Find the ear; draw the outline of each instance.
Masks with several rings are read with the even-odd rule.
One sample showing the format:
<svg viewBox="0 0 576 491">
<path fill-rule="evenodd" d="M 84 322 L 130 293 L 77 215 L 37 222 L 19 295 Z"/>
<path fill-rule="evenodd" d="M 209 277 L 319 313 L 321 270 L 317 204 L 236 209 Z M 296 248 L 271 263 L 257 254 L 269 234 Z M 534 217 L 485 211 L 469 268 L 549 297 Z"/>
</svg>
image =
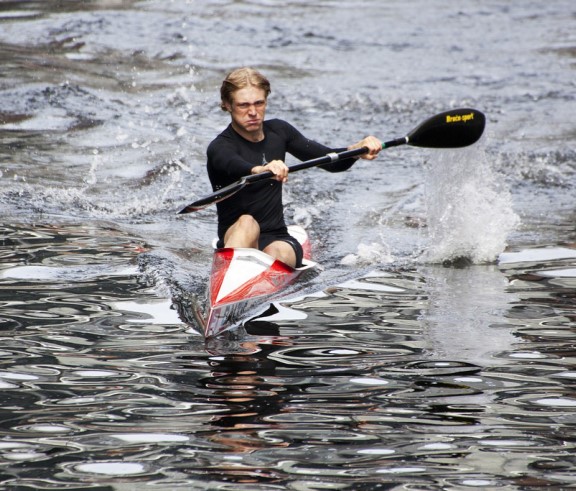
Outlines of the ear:
<svg viewBox="0 0 576 491">
<path fill-rule="evenodd" d="M 232 108 L 230 104 L 231 103 L 225 102 L 222 105 L 222 107 L 225 111 L 230 113 L 232 112 Z"/>
</svg>

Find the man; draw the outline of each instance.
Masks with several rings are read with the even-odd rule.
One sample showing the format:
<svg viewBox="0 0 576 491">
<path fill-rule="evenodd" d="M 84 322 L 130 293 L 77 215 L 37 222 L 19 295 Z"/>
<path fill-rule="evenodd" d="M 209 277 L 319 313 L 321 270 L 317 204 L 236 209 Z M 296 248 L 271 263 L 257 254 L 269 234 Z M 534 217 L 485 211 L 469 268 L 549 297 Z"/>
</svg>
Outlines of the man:
<svg viewBox="0 0 576 491">
<path fill-rule="evenodd" d="M 232 116 L 230 125 L 210 143 L 207 152 L 207 164 L 208 174 L 214 191 L 226 186 L 249 174 L 256 174 L 269 171 L 275 174 L 273 178 L 250 184 L 231 197 L 217 204 L 219 247 L 249 247 L 259 249 L 293 267 L 302 265 L 302 249 L 298 241 L 288 234 L 283 214 L 282 185 L 288 180 L 288 168 L 284 161 L 287 152 L 301 160 L 313 159 L 334 151 L 341 151 L 346 149 L 333 149 L 308 139 L 287 122 L 277 119 L 265 120 L 267 98 L 271 91 L 270 84 L 262 74 L 251 68 L 239 68 L 228 74 L 221 86 L 221 108 Z M 382 148 L 381 141 L 370 135 L 347 149 L 367 147 L 369 151 L 360 158 L 373 160 Z M 357 160 L 353 158 L 324 165 L 323 169 L 332 172 L 339 172 L 349 169 Z"/>
</svg>

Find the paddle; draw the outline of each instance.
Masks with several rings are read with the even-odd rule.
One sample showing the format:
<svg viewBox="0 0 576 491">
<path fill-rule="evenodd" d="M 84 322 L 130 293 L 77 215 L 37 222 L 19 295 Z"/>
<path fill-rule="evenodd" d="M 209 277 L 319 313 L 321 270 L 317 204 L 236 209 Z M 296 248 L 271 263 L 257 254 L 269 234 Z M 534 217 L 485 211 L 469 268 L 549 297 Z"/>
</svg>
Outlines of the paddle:
<svg viewBox="0 0 576 491">
<path fill-rule="evenodd" d="M 383 143 L 383 149 L 405 144 L 418 147 L 433 148 L 456 148 L 468 146 L 476 142 L 483 133 L 485 125 L 485 117 L 483 113 L 477 110 L 469 108 L 460 108 L 438 114 L 427 119 L 404 137 L 396 139 Z M 273 177 L 272 171 L 243 177 L 239 180 L 217 191 L 188 205 L 177 213 L 182 214 L 200 210 L 210 205 L 228 198 L 242 189 L 248 184 Z M 367 149 L 363 147 L 357 149 L 331 153 L 324 156 L 289 166 L 289 173 L 365 154 Z"/>
</svg>

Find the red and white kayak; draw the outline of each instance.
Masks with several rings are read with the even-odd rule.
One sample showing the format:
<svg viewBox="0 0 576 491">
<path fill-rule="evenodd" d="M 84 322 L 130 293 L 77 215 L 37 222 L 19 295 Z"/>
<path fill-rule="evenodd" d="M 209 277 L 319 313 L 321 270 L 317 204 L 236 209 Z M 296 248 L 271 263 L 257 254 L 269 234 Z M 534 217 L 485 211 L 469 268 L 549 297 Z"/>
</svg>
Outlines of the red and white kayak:
<svg viewBox="0 0 576 491">
<path fill-rule="evenodd" d="M 311 260 L 311 246 L 305 230 L 298 226 L 288 226 L 289 233 L 301 243 L 304 251 L 303 267 L 293 268 L 259 250 L 250 248 L 223 248 L 215 249 L 208 293 L 207 317 L 200 319 L 206 337 L 213 337 L 228 329 L 237 325 L 265 303 L 281 296 L 283 290 L 306 271 L 316 268 L 317 264 Z"/>
</svg>

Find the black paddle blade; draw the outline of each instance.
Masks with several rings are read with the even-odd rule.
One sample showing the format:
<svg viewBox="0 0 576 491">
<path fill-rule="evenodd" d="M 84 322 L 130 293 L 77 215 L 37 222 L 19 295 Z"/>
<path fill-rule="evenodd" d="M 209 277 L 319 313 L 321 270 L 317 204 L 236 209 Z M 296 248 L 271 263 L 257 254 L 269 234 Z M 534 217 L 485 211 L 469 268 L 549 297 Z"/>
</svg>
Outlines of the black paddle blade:
<svg viewBox="0 0 576 491">
<path fill-rule="evenodd" d="M 178 214 L 185 214 L 201 210 L 211 205 L 228 198 L 242 189 L 247 183 L 245 177 L 232 184 L 220 189 L 217 191 L 188 205 L 179 211 Z"/>
<path fill-rule="evenodd" d="M 456 148 L 468 146 L 476 142 L 482 136 L 485 126 L 485 117 L 483 113 L 477 110 L 469 108 L 460 108 L 438 114 L 428 119 L 421 124 L 409 133 L 407 137 L 407 144 L 418 147 L 435 148 Z"/>
</svg>

